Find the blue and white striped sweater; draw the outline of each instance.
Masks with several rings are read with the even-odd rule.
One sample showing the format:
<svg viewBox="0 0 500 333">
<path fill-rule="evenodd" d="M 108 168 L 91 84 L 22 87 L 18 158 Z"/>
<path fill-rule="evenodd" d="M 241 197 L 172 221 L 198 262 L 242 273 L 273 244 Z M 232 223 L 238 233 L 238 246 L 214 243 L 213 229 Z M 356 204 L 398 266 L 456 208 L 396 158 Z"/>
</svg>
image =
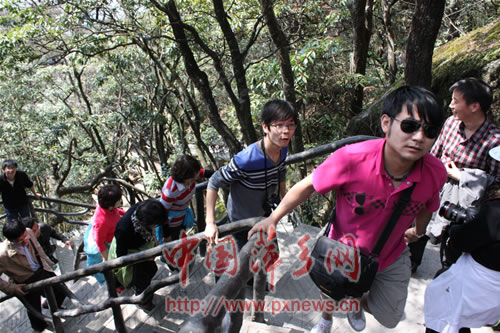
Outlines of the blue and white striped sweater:
<svg viewBox="0 0 500 333">
<path fill-rule="evenodd" d="M 281 150 L 279 163 L 275 164 L 271 160 L 267 159 L 267 172 L 266 170 L 263 152 L 259 149 L 259 145 L 254 143 L 234 156 L 232 160 L 224 167 L 220 169 L 221 175 L 227 183 L 231 183 L 235 181 L 239 181 L 244 186 L 249 189 L 256 190 L 265 190 L 266 187 L 276 186 L 279 182 L 278 178 L 278 174 L 284 174 L 286 169 L 285 159 L 286 159 L 288 148 L 286 147 Z"/>
<path fill-rule="evenodd" d="M 208 185 L 208 189 L 216 191 L 220 188 L 225 187 L 229 187 L 229 196 L 227 204 L 227 212 L 230 221 L 236 221 L 242 219 L 264 215 L 263 203 L 267 200 L 265 197 L 267 185 L 267 195 L 270 196 L 277 191 L 279 182 L 286 180 L 286 166 L 285 161 L 288 149 L 284 147 L 281 151 L 279 163 L 274 164 L 271 160 L 267 159 L 267 184 L 265 175 L 264 157 L 258 142 L 250 145 L 245 149 L 237 154 L 233 158 L 229 163 L 218 170 L 210 179 Z"/>
</svg>

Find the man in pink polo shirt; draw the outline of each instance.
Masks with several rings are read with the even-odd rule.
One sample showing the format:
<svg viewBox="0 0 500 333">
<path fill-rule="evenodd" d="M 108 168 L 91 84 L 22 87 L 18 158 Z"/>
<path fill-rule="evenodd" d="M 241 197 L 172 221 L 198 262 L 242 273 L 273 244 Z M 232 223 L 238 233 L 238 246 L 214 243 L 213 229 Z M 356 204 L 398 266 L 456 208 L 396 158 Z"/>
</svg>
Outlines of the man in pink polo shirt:
<svg viewBox="0 0 500 333">
<path fill-rule="evenodd" d="M 349 324 L 358 331 L 365 329 L 365 318 L 363 310 L 369 312 L 384 326 L 394 328 L 402 318 L 407 296 L 407 288 L 411 274 L 409 254 L 407 243 L 416 240 L 424 234 L 432 212 L 439 208 L 439 192 L 448 176 L 443 165 L 437 158 L 428 153 L 438 134 L 444 119 L 442 107 L 431 92 L 423 88 L 404 86 L 392 92 L 385 99 L 382 107 L 381 126 L 386 138 L 366 141 L 344 147 L 336 151 L 307 177 L 291 188 L 275 211 L 266 219 L 255 225 L 249 233 L 249 237 L 255 232 L 263 229 L 269 232 L 285 214 L 303 202 L 314 192 L 323 194 L 336 189 L 336 217 L 328 237 L 339 239 L 346 234 L 353 234 L 361 251 L 369 253 L 390 216 L 403 190 L 416 184 L 409 203 L 404 210 L 379 256 L 379 270 L 369 291 L 361 299 L 362 310 L 348 313 Z M 330 332 L 332 325 L 332 314 L 325 312 L 311 332 Z"/>
</svg>

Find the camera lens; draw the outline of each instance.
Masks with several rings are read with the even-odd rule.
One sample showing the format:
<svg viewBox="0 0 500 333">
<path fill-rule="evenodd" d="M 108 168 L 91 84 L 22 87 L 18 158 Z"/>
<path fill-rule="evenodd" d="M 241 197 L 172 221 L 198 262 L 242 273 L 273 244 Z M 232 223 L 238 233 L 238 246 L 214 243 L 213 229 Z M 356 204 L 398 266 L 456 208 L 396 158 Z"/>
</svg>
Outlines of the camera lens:
<svg viewBox="0 0 500 333">
<path fill-rule="evenodd" d="M 451 203 L 447 200 L 440 209 L 439 211 L 439 215 L 453 222 L 458 223 L 463 223 L 467 221 L 467 216 L 466 209 L 463 208 L 458 205 Z"/>
</svg>

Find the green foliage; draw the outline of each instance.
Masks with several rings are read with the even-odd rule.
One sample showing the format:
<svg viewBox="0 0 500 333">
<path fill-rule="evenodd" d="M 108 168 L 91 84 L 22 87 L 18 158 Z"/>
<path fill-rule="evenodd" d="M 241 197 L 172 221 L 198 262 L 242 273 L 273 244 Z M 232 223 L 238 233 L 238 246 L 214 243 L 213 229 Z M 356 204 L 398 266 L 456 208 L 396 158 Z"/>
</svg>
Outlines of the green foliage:
<svg viewBox="0 0 500 333">
<path fill-rule="evenodd" d="M 433 80 L 432 87 L 442 99 L 449 102 L 450 98 L 448 88 L 455 82 L 465 77 L 473 76 L 480 77 L 483 73 L 484 67 L 488 64 L 500 58 L 500 41 L 497 37 L 500 33 L 500 20 L 496 21 L 463 37 L 457 39 L 436 49 L 433 59 Z M 497 88 L 494 92 L 494 102 L 491 109 L 494 111 L 494 115 L 497 120 L 500 119 L 500 102 L 499 101 L 500 93 Z"/>
<path fill-rule="evenodd" d="M 304 104 L 308 104 L 308 91 L 311 75 L 316 74 L 317 69 L 326 63 L 331 61 L 331 59 L 341 52 L 338 43 L 338 39 L 326 37 L 328 38 L 323 38 L 311 39 L 307 41 L 297 49 L 295 51 L 292 57 L 292 66 L 296 77 L 297 95 L 297 99 Z"/>
<path fill-rule="evenodd" d="M 331 210 L 333 206 L 334 199 L 334 195 L 331 193 L 327 195 L 321 195 L 315 192 L 303 203 L 298 207 L 296 209 L 299 213 L 302 223 L 322 227 L 328 222 L 328 219 L 331 214 Z M 287 166 L 287 177 L 288 187 L 290 187 L 297 182 L 301 180 L 300 173 L 298 169 L 298 164 Z M 308 174 L 312 172 L 315 168 L 325 160 L 328 156 L 322 156 L 309 161 L 308 162 Z"/>
<path fill-rule="evenodd" d="M 442 23 L 441 30 L 441 34 L 435 46 L 439 46 L 457 37 L 463 36 L 466 33 L 482 27 L 488 23 L 497 20 L 499 7 L 498 1 L 485 1 L 463 0 L 454 2 L 455 7 L 451 8 L 448 6 L 445 11 L 445 16 Z"/>
</svg>

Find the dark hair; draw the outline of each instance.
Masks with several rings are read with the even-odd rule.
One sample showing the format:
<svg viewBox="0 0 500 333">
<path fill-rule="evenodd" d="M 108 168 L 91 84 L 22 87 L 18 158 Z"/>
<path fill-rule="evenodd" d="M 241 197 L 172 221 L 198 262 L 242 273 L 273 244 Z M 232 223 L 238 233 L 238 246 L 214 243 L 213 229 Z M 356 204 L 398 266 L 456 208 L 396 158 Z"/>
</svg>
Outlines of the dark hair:
<svg viewBox="0 0 500 333">
<path fill-rule="evenodd" d="M 153 199 L 149 199 L 138 203 L 136 210 L 136 216 L 140 222 L 144 226 L 150 226 L 162 224 L 164 223 L 167 217 L 166 211 L 163 205 L 157 200 Z"/>
<path fill-rule="evenodd" d="M 187 155 L 180 155 L 176 160 L 173 165 L 171 172 L 171 177 L 177 182 L 182 183 L 186 180 L 198 176 L 201 166 L 200 162 L 196 159 L 191 156 Z"/>
<path fill-rule="evenodd" d="M 298 125 L 298 115 L 292 105 L 286 101 L 282 100 L 273 100 L 266 103 L 263 107 L 261 114 L 261 120 L 268 128 L 273 121 L 281 121 L 291 119 Z"/>
<path fill-rule="evenodd" d="M 29 217 L 25 217 L 21 218 L 21 221 L 23 225 L 27 228 L 33 229 L 33 224 L 37 222 L 36 218 L 27 216 Z"/>
<path fill-rule="evenodd" d="M 480 202 L 484 202 L 491 199 L 495 198 L 499 198 L 500 200 L 500 184 L 496 183 L 493 183 L 493 184 L 487 187 L 485 192 L 480 200 Z"/>
<path fill-rule="evenodd" d="M 122 192 L 120 186 L 116 184 L 107 184 L 100 188 L 98 192 L 98 202 L 99 206 L 105 209 L 107 209 L 112 206 L 113 206 L 119 201 L 122 196 Z"/>
<path fill-rule="evenodd" d="M 431 91 L 421 87 L 407 86 L 402 86 L 393 91 L 386 96 L 383 102 L 382 109 L 382 115 L 387 114 L 389 117 L 394 118 L 403 111 L 403 107 L 405 105 L 410 115 L 414 115 L 415 110 L 423 121 L 426 123 L 437 126 L 441 126 L 444 121 L 444 114 L 442 105 Z"/>
<path fill-rule="evenodd" d="M 17 168 L 17 164 L 16 160 L 10 159 L 6 159 L 8 160 L 4 160 L 2 164 L 2 170 L 3 170 L 8 166 L 13 166 Z"/>
<path fill-rule="evenodd" d="M 478 102 L 483 112 L 485 113 L 489 110 L 493 100 L 492 90 L 490 86 L 483 81 L 479 79 L 473 77 L 469 77 L 458 81 L 453 84 L 450 88 L 450 92 L 456 90 L 463 94 L 464 99 L 468 105 L 472 103 Z"/>
<path fill-rule="evenodd" d="M 10 241 L 14 241 L 22 235 L 23 235 L 26 229 L 26 228 L 20 220 L 16 218 L 12 218 L 14 219 L 10 219 L 4 224 L 3 229 L 3 235 Z"/>
</svg>

